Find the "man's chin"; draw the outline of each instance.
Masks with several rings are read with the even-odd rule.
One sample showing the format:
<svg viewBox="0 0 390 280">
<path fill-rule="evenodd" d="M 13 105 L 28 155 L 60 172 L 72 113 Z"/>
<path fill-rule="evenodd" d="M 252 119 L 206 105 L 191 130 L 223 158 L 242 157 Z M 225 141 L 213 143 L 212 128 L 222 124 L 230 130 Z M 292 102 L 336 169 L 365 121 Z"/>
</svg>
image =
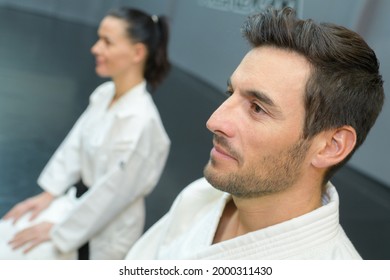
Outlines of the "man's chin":
<svg viewBox="0 0 390 280">
<path fill-rule="evenodd" d="M 221 173 L 222 172 L 217 171 L 214 165 L 209 161 L 209 163 L 205 166 L 204 171 L 203 173 L 206 180 L 215 188 L 222 191 L 225 191 L 225 188 L 223 187 L 226 183 Z"/>
</svg>

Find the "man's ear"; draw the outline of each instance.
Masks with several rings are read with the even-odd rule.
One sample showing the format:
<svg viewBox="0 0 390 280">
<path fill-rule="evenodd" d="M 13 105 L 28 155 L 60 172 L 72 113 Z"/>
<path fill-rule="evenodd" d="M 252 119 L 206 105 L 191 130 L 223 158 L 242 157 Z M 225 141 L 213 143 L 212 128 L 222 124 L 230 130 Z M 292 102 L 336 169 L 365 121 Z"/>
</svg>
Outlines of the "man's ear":
<svg viewBox="0 0 390 280">
<path fill-rule="evenodd" d="M 339 163 L 345 159 L 351 152 L 354 148 L 356 144 L 356 133 L 355 129 L 350 126 L 344 126 L 339 128 L 330 130 L 325 132 L 319 136 L 318 148 L 317 152 L 313 158 L 312 163 L 315 167 L 320 168 L 327 168 L 335 165 Z"/>
</svg>

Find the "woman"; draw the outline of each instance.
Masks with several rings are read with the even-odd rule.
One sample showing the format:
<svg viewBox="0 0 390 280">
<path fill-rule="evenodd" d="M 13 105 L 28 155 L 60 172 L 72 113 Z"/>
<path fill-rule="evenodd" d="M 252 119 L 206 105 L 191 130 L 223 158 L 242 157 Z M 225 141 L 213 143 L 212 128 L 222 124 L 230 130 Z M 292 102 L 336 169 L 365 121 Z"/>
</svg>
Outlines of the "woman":
<svg viewBox="0 0 390 280">
<path fill-rule="evenodd" d="M 89 105 L 50 160 L 39 177 L 38 183 L 44 191 L 40 194 L 18 204 L 7 213 L 0 224 L 0 229 L 12 236 L 9 242 L 0 246 L 4 258 L 75 258 L 77 251 L 85 242 L 89 242 L 89 259 L 123 259 L 129 249 L 142 233 L 145 219 L 144 198 L 155 187 L 164 167 L 168 155 L 170 142 L 162 124 L 159 114 L 145 85 L 149 84 L 154 90 L 166 75 L 169 69 L 167 54 L 168 28 L 165 17 L 151 16 L 141 11 L 133 9 L 122 8 L 111 12 L 102 20 L 98 30 L 99 39 L 91 50 L 96 59 L 96 73 L 102 77 L 109 77 L 112 81 L 102 84 L 91 95 Z M 66 191 L 74 184 L 88 187 L 88 191 L 76 200 L 74 190 Z"/>
</svg>

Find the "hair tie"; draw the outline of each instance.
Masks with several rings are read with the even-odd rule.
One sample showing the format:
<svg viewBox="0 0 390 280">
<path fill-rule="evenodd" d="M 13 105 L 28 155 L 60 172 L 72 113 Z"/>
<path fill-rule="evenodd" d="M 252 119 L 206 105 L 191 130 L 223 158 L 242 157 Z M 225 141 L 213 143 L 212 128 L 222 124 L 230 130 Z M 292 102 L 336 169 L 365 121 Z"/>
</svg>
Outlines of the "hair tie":
<svg viewBox="0 0 390 280">
<path fill-rule="evenodd" d="M 156 23 L 158 22 L 158 16 L 156 15 L 152 15 L 151 18 L 155 24 Z"/>
</svg>

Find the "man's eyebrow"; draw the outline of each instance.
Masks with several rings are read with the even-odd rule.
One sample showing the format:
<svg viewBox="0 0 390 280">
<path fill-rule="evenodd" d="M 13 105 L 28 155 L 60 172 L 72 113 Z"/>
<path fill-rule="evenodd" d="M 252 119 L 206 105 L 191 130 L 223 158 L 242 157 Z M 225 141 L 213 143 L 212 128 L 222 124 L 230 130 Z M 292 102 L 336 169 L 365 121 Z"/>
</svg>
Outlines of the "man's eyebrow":
<svg viewBox="0 0 390 280">
<path fill-rule="evenodd" d="M 247 96 L 254 97 L 257 99 L 261 102 L 273 108 L 278 108 L 278 107 L 275 103 L 268 95 L 263 92 L 256 90 L 247 90 L 249 91 L 245 91 L 243 94 Z"/>
<path fill-rule="evenodd" d="M 242 93 L 246 96 L 248 96 L 253 97 L 257 99 L 261 102 L 271 107 L 279 110 L 279 106 L 277 106 L 273 100 L 265 93 L 261 91 L 257 90 L 248 90 Z M 227 86 L 228 88 L 232 88 L 232 85 L 230 77 L 227 81 Z"/>
</svg>

